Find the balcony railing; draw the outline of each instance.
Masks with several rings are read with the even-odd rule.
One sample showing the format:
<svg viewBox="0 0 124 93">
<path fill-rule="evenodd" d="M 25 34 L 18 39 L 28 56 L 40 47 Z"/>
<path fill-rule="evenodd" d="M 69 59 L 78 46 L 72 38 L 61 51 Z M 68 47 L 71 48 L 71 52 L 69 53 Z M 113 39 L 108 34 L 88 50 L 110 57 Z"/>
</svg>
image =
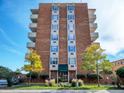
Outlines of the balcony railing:
<svg viewBox="0 0 124 93">
<path fill-rule="evenodd" d="M 90 23 L 90 32 L 95 32 L 95 31 L 97 28 L 97 23 Z"/>
<path fill-rule="evenodd" d="M 34 42 L 35 42 L 36 38 L 36 32 L 29 32 L 28 35 L 29 39 Z"/>
<path fill-rule="evenodd" d="M 91 33 L 91 40 L 92 42 L 96 40 L 98 37 L 98 32 L 93 32 L 95 33 Z"/>
<path fill-rule="evenodd" d="M 27 44 L 27 48 L 33 48 L 34 50 L 35 46 L 35 43 L 33 42 L 28 42 Z"/>
<path fill-rule="evenodd" d="M 89 22 L 92 23 L 96 20 L 96 15 L 92 14 L 89 14 Z"/>
<path fill-rule="evenodd" d="M 33 32 L 36 32 L 37 28 L 37 23 L 31 23 L 30 22 L 29 27 Z"/>
<path fill-rule="evenodd" d="M 32 21 L 32 22 L 36 23 L 38 18 L 38 14 L 32 14 L 30 17 Z"/>
<path fill-rule="evenodd" d="M 37 9 L 31 9 L 32 14 L 38 14 L 39 10 Z"/>
<path fill-rule="evenodd" d="M 88 13 L 89 15 L 93 15 L 95 13 L 96 9 L 88 9 Z"/>
</svg>

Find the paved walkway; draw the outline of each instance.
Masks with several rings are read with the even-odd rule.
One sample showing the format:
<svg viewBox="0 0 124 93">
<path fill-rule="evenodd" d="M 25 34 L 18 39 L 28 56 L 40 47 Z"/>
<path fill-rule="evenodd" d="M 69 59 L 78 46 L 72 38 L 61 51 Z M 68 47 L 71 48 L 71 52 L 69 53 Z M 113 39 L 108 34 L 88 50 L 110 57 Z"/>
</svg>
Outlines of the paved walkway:
<svg viewBox="0 0 124 93">
<path fill-rule="evenodd" d="M 0 90 L 0 93 L 124 93 L 124 90 Z"/>
</svg>

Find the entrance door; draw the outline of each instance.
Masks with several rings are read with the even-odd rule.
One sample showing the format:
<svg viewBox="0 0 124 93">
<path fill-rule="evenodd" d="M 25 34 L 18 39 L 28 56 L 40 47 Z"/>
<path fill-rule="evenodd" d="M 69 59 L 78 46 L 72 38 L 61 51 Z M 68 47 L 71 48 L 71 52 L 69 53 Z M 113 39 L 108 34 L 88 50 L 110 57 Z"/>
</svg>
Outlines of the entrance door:
<svg viewBox="0 0 124 93">
<path fill-rule="evenodd" d="M 60 72 L 58 73 L 59 79 L 58 77 L 59 82 L 68 82 L 68 72 L 66 71 L 62 71 L 64 72 Z"/>
</svg>

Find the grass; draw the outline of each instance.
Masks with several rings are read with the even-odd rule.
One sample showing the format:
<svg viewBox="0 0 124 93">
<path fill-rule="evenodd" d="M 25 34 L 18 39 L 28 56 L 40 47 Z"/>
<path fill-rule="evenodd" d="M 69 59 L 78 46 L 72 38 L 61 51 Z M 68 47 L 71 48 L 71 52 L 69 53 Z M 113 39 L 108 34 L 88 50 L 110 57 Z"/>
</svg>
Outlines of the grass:
<svg viewBox="0 0 124 93">
<path fill-rule="evenodd" d="M 38 90 L 85 90 L 83 89 L 88 90 L 104 90 L 117 89 L 110 86 L 102 86 L 98 87 L 97 85 L 86 85 L 79 87 L 56 87 L 58 86 L 54 87 L 50 87 L 42 86 L 35 85 L 33 86 L 23 86 L 13 87 L 12 89 L 26 90 L 35 90 L 33 89 Z"/>
</svg>

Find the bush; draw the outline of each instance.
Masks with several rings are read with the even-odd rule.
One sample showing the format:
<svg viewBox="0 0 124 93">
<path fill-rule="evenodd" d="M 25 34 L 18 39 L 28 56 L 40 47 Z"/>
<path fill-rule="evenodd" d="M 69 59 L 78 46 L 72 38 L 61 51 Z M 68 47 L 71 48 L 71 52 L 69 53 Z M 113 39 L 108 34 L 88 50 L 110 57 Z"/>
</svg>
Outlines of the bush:
<svg viewBox="0 0 124 93">
<path fill-rule="evenodd" d="M 78 86 L 83 86 L 84 85 L 83 80 L 79 79 L 78 82 Z"/>
<path fill-rule="evenodd" d="M 124 67 L 119 68 L 116 72 L 116 73 L 120 78 L 124 78 Z"/>
<path fill-rule="evenodd" d="M 49 80 L 45 80 L 45 85 L 48 86 L 55 86 L 56 85 L 55 80 L 56 79 L 53 79 Z"/>
<path fill-rule="evenodd" d="M 78 79 L 86 78 L 87 77 L 83 74 L 78 74 L 77 76 L 77 80 Z"/>
<path fill-rule="evenodd" d="M 76 87 L 77 85 L 77 79 L 72 79 L 71 85 L 72 87 Z"/>
<path fill-rule="evenodd" d="M 91 74 L 87 74 L 87 78 L 90 79 L 97 79 L 97 74 L 93 73 Z M 99 74 L 99 78 L 102 79 L 102 78 Z"/>
</svg>

